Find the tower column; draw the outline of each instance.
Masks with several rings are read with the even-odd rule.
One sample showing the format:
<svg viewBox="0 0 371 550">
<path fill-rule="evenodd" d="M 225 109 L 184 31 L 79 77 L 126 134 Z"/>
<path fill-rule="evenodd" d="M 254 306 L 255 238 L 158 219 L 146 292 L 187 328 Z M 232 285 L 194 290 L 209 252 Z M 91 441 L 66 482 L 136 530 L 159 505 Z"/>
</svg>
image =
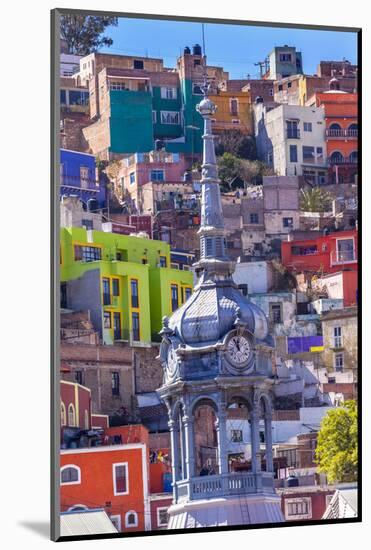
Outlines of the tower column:
<svg viewBox="0 0 371 550">
<path fill-rule="evenodd" d="M 195 464 L 194 455 L 194 418 L 185 414 L 182 419 L 183 423 L 184 431 L 185 453 L 185 476 L 189 481 L 194 475 L 194 468 Z"/>
<path fill-rule="evenodd" d="M 265 431 L 266 461 L 266 471 L 273 473 L 274 471 L 273 459 L 272 438 L 272 414 L 266 414 L 264 418 L 265 427 Z"/>
<path fill-rule="evenodd" d="M 174 502 L 178 501 L 177 500 L 177 491 L 176 482 L 179 476 L 179 450 L 178 446 L 179 434 L 179 430 L 177 424 L 174 420 L 169 420 L 168 425 L 170 433 L 171 450 L 172 460 L 172 476 L 173 488 Z"/>
<path fill-rule="evenodd" d="M 259 423 L 259 412 L 254 409 L 250 414 L 251 428 L 251 432 L 252 466 L 252 471 L 257 474 L 261 472 L 261 457 L 260 446 Z"/>
<path fill-rule="evenodd" d="M 217 434 L 218 446 L 218 458 L 219 474 L 228 474 L 227 439 L 227 433 L 226 424 L 227 414 L 225 408 L 221 407 L 219 411 L 215 426 Z"/>
</svg>

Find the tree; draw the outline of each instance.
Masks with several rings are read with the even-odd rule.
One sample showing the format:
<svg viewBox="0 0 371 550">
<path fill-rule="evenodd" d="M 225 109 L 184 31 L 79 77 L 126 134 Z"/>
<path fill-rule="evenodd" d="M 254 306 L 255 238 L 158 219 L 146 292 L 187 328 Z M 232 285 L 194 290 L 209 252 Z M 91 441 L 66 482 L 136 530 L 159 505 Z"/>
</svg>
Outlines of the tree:
<svg viewBox="0 0 371 550">
<path fill-rule="evenodd" d="M 330 483 L 339 482 L 349 482 L 357 480 L 358 453 L 357 424 L 357 403 L 353 400 L 345 402 L 344 406 L 329 411 L 322 420 L 317 442 L 316 455 L 316 461 L 319 471 L 325 473 Z"/>
<path fill-rule="evenodd" d="M 218 159 L 218 169 L 219 177 L 224 187 L 229 190 L 231 187 L 232 183 L 235 178 L 241 178 L 242 166 L 241 160 L 235 156 L 229 153 L 225 153 L 220 157 Z"/>
<path fill-rule="evenodd" d="M 241 159 L 236 156 L 226 152 L 217 160 L 218 164 L 219 176 L 222 182 L 224 189 L 230 190 L 231 188 L 242 187 L 247 183 L 258 184 L 262 183 L 262 177 L 266 175 L 273 175 L 274 173 L 272 169 L 261 162 L 256 160 L 252 161 Z M 237 185 L 234 181 L 236 179 L 241 180 Z"/>
<path fill-rule="evenodd" d="M 109 26 L 118 26 L 118 18 L 105 16 L 87 16 L 75 14 L 69 15 L 62 15 L 60 29 L 61 38 L 67 42 L 68 53 L 84 56 L 96 51 L 102 46 L 110 47 L 114 41 L 110 38 L 103 35 L 104 30 Z"/>
<path fill-rule="evenodd" d="M 315 187 L 308 189 L 302 189 L 300 199 L 300 207 L 302 211 L 311 212 L 324 212 L 330 209 L 332 199 L 332 195 L 319 187 Z"/>
<path fill-rule="evenodd" d="M 224 153 L 229 153 L 235 156 L 243 159 L 254 160 L 256 159 L 256 150 L 255 137 L 245 134 L 239 130 L 229 130 L 220 133 L 217 137 L 217 141 L 215 149 L 217 156 L 223 156 Z"/>
</svg>

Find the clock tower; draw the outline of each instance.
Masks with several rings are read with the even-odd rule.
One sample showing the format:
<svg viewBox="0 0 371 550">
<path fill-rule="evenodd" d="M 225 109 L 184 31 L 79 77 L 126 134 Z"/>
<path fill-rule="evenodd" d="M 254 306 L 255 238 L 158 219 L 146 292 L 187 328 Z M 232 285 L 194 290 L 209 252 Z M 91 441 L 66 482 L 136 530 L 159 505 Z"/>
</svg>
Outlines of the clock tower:
<svg viewBox="0 0 371 550">
<path fill-rule="evenodd" d="M 284 521 L 280 506 L 280 498 L 275 494 L 272 448 L 272 386 L 271 357 L 273 350 L 273 339 L 269 333 L 267 320 L 263 311 L 241 294 L 232 278 L 234 264 L 227 255 L 225 233 L 211 119 L 217 108 L 207 96 L 207 87 L 205 83 L 204 98 L 196 108 L 204 119 L 200 243 L 200 259 L 195 268 L 200 277 L 192 295 L 171 317 L 163 319 L 162 338 L 159 357 L 164 370 L 163 386 L 157 392 L 168 408 L 172 461 L 173 503 L 169 510 L 168 529 L 179 529 L 215 526 L 275 523 Z M 231 429 L 236 427 L 236 422 L 240 422 L 241 430 Z M 236 438 L 239 442 L 237 452 L 236 448 Z"/>
</svg>

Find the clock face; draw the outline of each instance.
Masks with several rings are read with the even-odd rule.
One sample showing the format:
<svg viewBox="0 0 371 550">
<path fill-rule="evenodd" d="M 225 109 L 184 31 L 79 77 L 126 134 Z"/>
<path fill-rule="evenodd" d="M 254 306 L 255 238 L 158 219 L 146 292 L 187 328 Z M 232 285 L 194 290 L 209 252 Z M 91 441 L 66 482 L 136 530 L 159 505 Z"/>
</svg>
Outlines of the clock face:
<svg viewBox="0 0 371 550">
<path fill-rule="evenodd" d="M 250 358 L 251 352 L 251 344 L 249 340 L 246 336 L 242 335 L 234 335 L 229 339 L 227 346 L 227 355 L 229 360 L 234 366 L 238 367 L 242 367 L 246 365 Z"/>
</svg>

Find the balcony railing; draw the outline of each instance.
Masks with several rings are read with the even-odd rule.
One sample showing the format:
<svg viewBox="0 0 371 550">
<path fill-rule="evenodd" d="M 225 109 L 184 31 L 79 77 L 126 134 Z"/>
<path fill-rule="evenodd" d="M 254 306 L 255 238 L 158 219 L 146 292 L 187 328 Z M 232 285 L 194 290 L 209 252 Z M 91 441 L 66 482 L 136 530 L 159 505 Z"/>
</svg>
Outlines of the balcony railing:
<svg viewBox="0 0 371 550">
<path fill-rule="evenodd" d="M 338 138 L 358 138 L 358 129 L 326 129 L 326 135 L 327 137 Z"/>
<path fill-rule="evenodd" d="M 88 178 L 84 178 L 80 176 L 74 176 L 61 174 L 60 181 L 60 185 L 62 186 L 80 189 L 99 190 L 99 181 L 92 179 Z"/>
<path fill-rule="evenodd" d="M 273 473 L 267 472 L 261 472 L 259 475 L 252 472 L 246 472 L 242 473 L 231 473 L 220 475 L 201 476 L 192 478 L 191 480 L 185 480 L 176 482 L 176 494 L 178 499 L 187 498 L 194 500 L 199 500 L 209 498 L 221 497 L 231 495 L 239 495 L 252 494 L 262 492 L 274 492 L 274 486 Z"/>
<path fill-rule="evenodd" d="M 298 129 L 287 129 L 286 132 L 286 138 L 289 139 L 300 139 L 300 130 Z"/>
<path fill-rule="evenodd" d="M 341 156 L 337 156 L 335 157 L 330 157 L 329 156 L 328 161 L 330 165 L 335 165 L 354 164 L 358 164 L 358 157 L 353 156 L 345 157 Z"/>
</svg>

